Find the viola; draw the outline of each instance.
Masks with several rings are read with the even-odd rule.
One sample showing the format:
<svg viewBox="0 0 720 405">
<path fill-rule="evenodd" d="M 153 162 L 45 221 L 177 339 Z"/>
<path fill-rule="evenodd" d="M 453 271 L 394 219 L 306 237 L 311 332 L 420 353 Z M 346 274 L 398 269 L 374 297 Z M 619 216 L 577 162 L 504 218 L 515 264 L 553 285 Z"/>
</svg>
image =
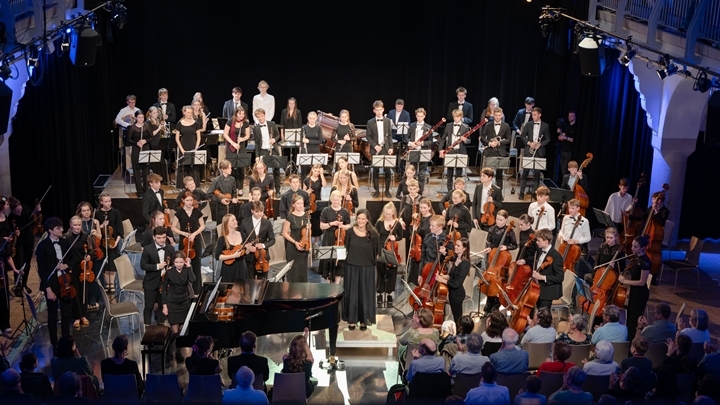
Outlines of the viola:
<svg viewBox="0 0 720 405">
<path fill-rule="evenodd" d="M 493 202 L 486 202 L 484 206 L 484 212 L 481 216 L 481 223 L 485 226 L 489 227 L 495 225 L 495 213 L 496 207 Z"/>
<path fill-rule="evenodd" d="M 316 212 L 317 208 L 316 202 L 317 198 L 312 188 L 311 188 L 308 189 L 310 202 L 310 212 L 312 213 Z"/>
<path fill-rule="evenodd" d="M 262 272 L 267 273 L 269 270 L 269 263 L 267 259 L 267 250 L 263 248 L 257 248 L 255 252 L 254 251 L 254 256 L 256 261 L 255 266 L 255 270 L 258 272 Z M 255 242 L 258 242 L 257 238 Z"/>
<path fill-rule="evenodd" d="M 642 234 L 647 236 L 649 240 L 649 243 L 644 253 L 650 258 L 651 265 L 650 275 L 651 273 L 654 277 L 658 274 L 662 261 L 662 242 L 664 238 L 664 228 L 654 217 L 656 213 L 653 207 L 653 211 L 649 213 L 648 218 L 645 224 Z M 669 191 L 669 185 L 665 183 L 662 191 L 665 195 L 666 199 Z"/>
<path fill-rule="evenodd" d="M 82 260 L 80 264 L 80 268 L 81 272 L 80 271 L 79 277 L 80 281 L 92 283 L 95 279 L 95 275 L 93 271 L 93 264 L 92 260 Z M 84 256 L 88 256 L 88 246 L 86 242 L 84 245 Z"/>
<path fill-rule="evenodd" d="M 346 234 L 346 230 L 344 229 L 340 226 L 338 226 L 334 233 L 335 233 L 335 246 L 344 246 L 345 238 Z M 342 215 L 338 214 L 337 219 L 337 221 L 341 223 L 342 224 L 344 220 L 343 219 Z"/>
<path fill-rule="evenodd" d="M 188 237 L 187 237 L 183 239 L 182 247 L 182 251 L 185 253 L 186 257 L 192 260 L 196 257 L 196 252 L 194 248 L 194 243 L 192 243 Z M 192 233 L 191 232 L 190 224 L 188 223 L 186 228 L 188 233 Z"/>
<path fill-rule="evenodd" d="M 352 188 L 349 184 L 347 188 L 345 196 L 346 196 L 343 200 L 343 202 L 342 206 L 347 209 L 348 213 L 352 214 L 354 209 L 354 205 L 353 204 L 352 199 L 347 199 L 347 195 L 348 196 L 351 196 Z"/>
<path fill-rule="evenodd" d="M 35 203 L 36 207 L 31 217 L 33 224 L 32 231 L 35 236 L 42 234 L 44 231 L 43 221 L 44 221 L 42 212 L 36 210 L 39 205 L 39 200 L 35 198 Z"/>
<path fill-rule="evenodd" d="M 637 235 L 636 229 L 637 225 L 630 220 L 625 214 L 622 219 L 624 231 L 620 241 L 625 247 L 626 251 L 631 248 L 632 241 Z M 637 198 L 639 194 L 639 190 L 646 184 L 645 173 L 641 173 L 640 178 L 637 183 L 634 195 Z M 642 215 L 634 199 L 632 204 L 628 212 L 634 216 L 640 216 Z"/>
<path fill-rule="evenodd" d="M 212 193 L 216 196 L 221 199 L 226 199 L 230 200 L 232 199 L 232 195 L 228 193 L 223 193 L 218 189 L 217 189 Z"/>
<path fill-rule="evenodd" d="M 244 244 L 234 246 L 232 249 L 223 250 L 223 255 L 232 255 L 239 251 L 240 251 L 240 256 L 244 256 L 246 252 Z M 231 265 L 235 262 L 236 258 L 230 258 L 223 261 L 223 263 L 227 265 Z"/>
<path fill-rule="evenodd" d="M 170 214 L 168 213 L 164 213 L 164 227 L 168 229 L 171 227 Z M 168 205 L 166 201 L 163 201 L 163 205 L 166 210 L 169 210 Z"/>
<path fill-rule="evenodd" d="M 103 259 L 104 255 L 102 249 L 100 248 L 101 244 L 101 237 L 99 236 L 95 236 L 97 237 L 92 237 L 91 241 L 92 241 L 94 251 L 96 259 L 100 260 Z M 91 218 L 92 228 L 94 228 L 95 222 L 95 211 L 94 209 Z"/>
<path fill-rule="evenodd" d="M 448 239 L 451 239 L 453 243 L 462 238 L 462 236 L 458 230 L 457 232 L 457 228 L 455 228 L 448 226 L 448 230 L 447 235 L 448 235 Z M 453 222 L 457 224 L 459 217 L 458 215 L 454 215 Z"/>
<path fill-rule="evenodd" d="M 490 263 L 485 272 L 483 277 L 490 283 L 488 284 L 483 283 L 482 280 L 478 282 L 480 290 L 482 293 L 489 297 L 497 296 L 501 287 L 501 274 L 507 271 L 512 260 L 512 256 L 508 250 L 501 251 L 499 248 L 493 248 L 488 255 L 488 259 Z M 509 221 L 501 239 L 499 246 L 503 245 L 508 233 L 514 228 L 514 221 Z"/>
<path fill-rule="evenodd" d="M 413 219 L 411 225 L 413 228 L 413 232 L 411 238 L 410 257 L 417 262 L 420 262 L 422 255 L 422 238 L 419 234 L 415 228 L 419 227 L 421 219 L 419 214 L 417 212 L 417 205 L 413 205 Z"/>
<path fill-rule="evenodd" d="M 77 292 L 72 282 L 70 275 L 64 271 L 58 269 L 58 281 L 60 285 L 60 289 L 59 294 L 62 299 L 73 299 L 77 297 Z"/>
<path fill-rule="evenodd" d="M 300 232 L 301 234 L 300 243 L 303 251 L 308 251 L 311 246 L 311 229 L 310 216 L 310 212 L 306 212 L 306 226 L 301 229 Z M 343 240 L 344 242 L 344 237 Z"/>
<path fill-rule="evenodd" d="M 577 181 L 574 185 L 573 190 L 575 199 L 580 200 L 580 207 L 579 211 L 582 216 L 586 216 L 586 211 L 589 206 L 589 199 L 586 191 Z M 586 155 L 586 159 L 582 162 L 578 170 L 581 171 L 585 169 L 593 159 L 593 154 L 588 152 Z"/>
<path fill-rule="evenodd" d="M 275 218 L 274 205 L 274 199 L 269 196 L 265 202 L 266 205 L 265 209 L 265 213 L 268 218 Z M 266 186 L 266 190 L 270 192 L 270 186 Z"/>
<path fill-rule="evenodd" d="M 532 269 L 530 264 L 518 265 L 516 261 L 511 263 L 507 273 L 512 275 L 512 277 L 507 284 L 505 290 L 507 295 L 513 303 L 515 301 L 532 276 Z M 523 246 L 519 252 L 517 258 L 521 260 L 524 256 L 525 251 L 534 242 L 535 234 L 530 234 L 527 241 Z M 502 293 L 499 297 L 500 303 L 507 308 L 509 304 Z"/>
<path fill-rule="evenodd" d="M 394 252 L 397 262 L 397 263 L 401 263 L 402 259 L 399 253 L 399 243 L 396 241 L 398 240 L 392 241 L 388 238 L 392 235 L 397 226 L 400 221 L 396 220 L 392 227 L 391 226 L 390 232 L 384 246 L 386 250 Z M 393 265 L 389 263 L 385 264 L 389 267 L 397 267 Z M 401 217 L 404 210 L 400 212 Z"/>
<path fill-rule="evenodd" d="M 510 327 L 519 333 L 522 333 L 525 329 L 527 325 L 527 319 L 534 308 L 540 295 L 540 287 L 537 281 L 533 277 L 526 285 L 519 296 L 517 301 L 514 305 L 514 310 L 510 322 Z M 539 268 L 538 271 L 542 270 L 553 263 L 553 258 L 547 255 L 544 261 Z"/>
<path fill-rule="evenodd" d="M 604 307 L 607 305 L 612 294 L 617 289 L 619 275 L 617 270 L 612 265 L 608 265 L 601 271 L 596 271 L 593 280 L 591 289 L 592 295 L 591 301 L 579 294 L 577 298 L 579 306 L 586 312 L 590 312 L 594 302 L 599 301 L 599 304 L 593 317 L 597 317 L 602 315 Z M 615 261 L 621 251 L 624 251 L 624 247 L 620 245 L 610 261 Z M 622 299 L 624 304 L 624 296 Z"/>
<path fill-rule="evenodd" d="M 559 246 L 558 251 L 563 257 L 563 267 L 564 271 L 570 271 L 575 274 L 575 268 L 576 264 L 580 257 L 582 252 L 581 247 L 577 244 L 568 244 L 567 241 L 563 241 Z M 583 218 L 582 216 L 578 216 L 577 220 L 576 220 L 572 231 L 569 239 L 573 239 L 574 234 L 577 228 L 581 222 Z"/>
</svg>

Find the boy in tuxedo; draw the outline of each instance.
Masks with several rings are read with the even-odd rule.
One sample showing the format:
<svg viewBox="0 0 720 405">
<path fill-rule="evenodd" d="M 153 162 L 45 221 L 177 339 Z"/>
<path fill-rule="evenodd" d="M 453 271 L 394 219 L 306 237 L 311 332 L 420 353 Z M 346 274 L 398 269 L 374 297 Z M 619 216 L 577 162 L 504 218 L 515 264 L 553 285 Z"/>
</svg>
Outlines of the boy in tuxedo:
<svg viewBox="0 0 720 405">
<path fill-rule="evenodd" d="M 171 267 L 167 259 L 171 260 L 175 252 L 174 247 L 166 243 L 166 239 L 167 230 L 163 227 L 156 227 L 153 231 L 153 240 L 154 242 L 145 247 L 141 256 L 141 269 L 146 272 L 143 279 L 144 301 L 144 322 L 147 327 L 151 322 L 153 309 L 155 304 L 157 304 L 156 320 L 158 325 L 162 325 L 166 319 L 162 311 L 163 307 L 162 296 L 160 290 L 162 279 L 166 270 Z"/>
<path fill-rule="evenodd" d="M 373 104 L 373 110 L 375 117 L 367 122 L 367 139 L 370 146 L 372 155 L 392 155 L 394 152 L 393 147 L 391 126 L 392 128 L 392 121 L 386 117 L 383 117 L 384 105 L 382 101 L 376 100 Z M 372 167 L 372 174 L 374 187 L 373 198 L 379 197 L 379 179 L 380 167 Z M 391 174 L 390 168 L 384 168 L 385 186 L 385 190 L 384 194 L 386 198 L 393 198 L 390 192 Z"/>
</svg>

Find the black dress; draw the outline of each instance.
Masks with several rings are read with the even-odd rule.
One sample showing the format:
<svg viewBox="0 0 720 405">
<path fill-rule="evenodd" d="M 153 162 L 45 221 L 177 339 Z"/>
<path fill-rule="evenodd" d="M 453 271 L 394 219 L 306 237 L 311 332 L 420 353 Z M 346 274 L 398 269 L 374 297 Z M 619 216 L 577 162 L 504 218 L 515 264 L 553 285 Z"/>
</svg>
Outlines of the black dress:
<svg viewBox="0 0 720 405">
<path fill-rule="evenodd" d="M 352 216 L 359 206 L 359 200 L 357 188 L 351 187 L 350 195 L 353 206 L 353 209 L 348 213 Z M 343 200 L 342 206 L 346 206 L 345 197 L 347 190 L 339 190 L 341 192 Z M 331 189 L 331 193 L 336 190 L 338 190 L 334 185 Z"/>
<path fill-rule="evenodd" d="M 199 228 L 199 221 L 203 216 L 199 209 L 193 208 L 191 213 L 189 216 L 183 207 L 176 211 L 176 217 L 178 221 L 179 229 L 184 232 L 194 233 Z M 200 257 L 203 251 L 202 240 L 202 235 L 198 235 L 194 240 L 195 258 L 191 260 L 191 265 L 194 273 L 193 286 L 193 290 L 199 293 L 202 284 L 201 265 L 201 261 Z M 182 250 L 184 238 L 184 236 L 180 236 L 178 241 L 179 243 L 179 250 Z"/>
<path fill-rule="evenodd" d="M 409 262 L 408 277 L 408 283 L 417 284 L 417 280 L 420 274 L 420 267 L 421 263 L 410 258 Z M 432 215 L 425 217 L 420 216 L 420 224 L 418 227 L 417 234 L 422 238 L 420 239 L 424 241 L 425 236 L 430 232 L 430 219 Z M 412 227 L 408 223 L 408 228 L 410 228 L 412 233 Z M 411 233 L 410 239 L 412 237 Z"/>
<path fill-rule="evenodd" d="M 304 184 L 308 189 L 308 193 L 312 192 L 316 197 L 316 203 L 321 200 L 322 185 L 322 181 L 320 177 L 315 181 L 311 181 L 313 180 L 309 177 L 304 179 Z M 320 227 L 320 216 L 321 210 L 316 209 L 311 215 L 312 236 L 317 237 L 322 235 L 322 231 Z"/>
<path fill-rule="evenodd" d="M 171 269 L 167 270 L 162 285 L 162 296 L 163 302 L 168 306 L 168 321 L 170 325 L 181 324 L 185 321 L 190 305 L 188 286 L 196 281 L 194 273 L 191 268 L 185 267 L 179 273 L 174 266 Z"/>
<path fill-rule="evenodd" d="M 274 184 L 273 176 L 269 174 L 266 174 L 264 179 L 259 179 L 257 180 L 253 177 L 250 178 L 249 185 L 250 190 L 255 187 L 259 187 L 262 191 L 261 197 L 261 201 L 265 201 L 268 197 L 268 187 L 273 190 Z"/>
<path fill-rule="evenodd" d="M 334 131 L 333 136 L 332 136 L 336 143 L 336 151 L 344 153 L 349 153 L 353 152 L 353 149 L 351 141 L 346 141 L 345 145 L 341 145 L 337 144 L 337 141 L 344 140 L 344 136 L 350 134 L 354 131 L 354 127 L 351 127 L 351 124 L 344 125 L 339 123 L 337 127 Z"/>
<path fill-rule="evenodd" d="M 463 238 L 468 238 L 470 232 L 473 227 L 473 223 L 470 211 L 467 207 L 462 204 L 458 204 L 456 205 L 451 205 L 446 211 L 446 221 L 453 220 L 457 216 L 458 227 L 453 229 L 459 231 Z"/>
<path fill-rule="evenodd" d="M 101 361 L 101 375 L 104 379 L 104 375 L 133 375 L 135 376 L 139 397 L 141 397 L 144 390 L 144 380 L 140 374 L 137 362 L 126 358 L 122 363 L 118 364 L 111 358 L 106 358 Z"/>
<path fill-rule="evenodd" d="M 243 257 L 236 258 L 232 264 L 228 265 L 223 261 L 221 267 L 221 274 L 223 282 L 234 282 L 241 279 L 248 279 L 249 277 L 246 263 Z M 220 236 L 215 247 L 214 256 L 218 261 L 223 251 L 232 249 L 237 245 L 233 245 L 226 241 L 225 236 Z"/>
<path fill-rule="evenodd" d="M 389 294 L 394 292 L 397 280 L 397 275 L 398 267 L 379 262 L 377 264 L 377 294 L 387 293 Z M 381 219 L 376 222 L 375 227 L 378 232 L 380 243 L 384 243 L 388 238 L 391 233 L 389 229 L 386 228 L 385 221 Z M 398 222 L 392 232 L 399 244 L 403 237 L 403 231 L 398 219 Z"/>
<path fill-rule="evenodd" d="M 283 364 L 282 373 L 288 373 L 303 372 L 305 375 L 306 394 L 306 398 L 309 398 L 312 394 L 314 390 L 314 387 L 310 379 L 312 376 L 312 369 L 313 363 L 308 360 L 305 360 L 302 365 L 302 370 L 291 369 L 289 359 L 283 359 Z"/>
<path fill-rule="evenodd" d="M 242 153 L 246 153 L 246 145 L 247 141 L 239 142 L 240 149 L 235 150 L 226 139 L 226 159 L 232 163 L 232 175 L 236 181 L 236 188 L 242 191 L 243 189 L 245 175 L 244 172 L 244 168 L 238 166 L 237 163 L 238 154 Z M 233 141 L 237 142 L 237 139 L 242 138 L 250 124 L 246 121 L 242 123 L 241 128 L 236 128 L 230 120 L 226 125 L 229 129 L 229 136 Z"/>
<path fill-rule="evenodd" d="M 190 151 L 195 149 L 197 141 L 197 131 L 202 129 L 202 123 L 198 121 L 193 122 L 190 126 L 184 126 L 180 120 L 176 125 L 175 129 L 180 133 L 180 144 L 185 152 Z M 200 183 L 199 174 L 200 166 L 188 165 L 181 165 L 180 176 L 182 178 L 189 175 L 193 177 L 195 184 L 199 185 Z"/>
<path fill-rule="evenodd" d="M 81 264 L 85 255 L 85 245 L 88 245 L 87 253 L 91 258 L 91 263 L 95 255 L 90 246 L 88 235 L 82 232 L 78 235 L 73 234 L 71 230 L 65 237 L 73 245 L 66 258 L 66 262 L 70 266 L 72 283 L 77 293 L 76 298 L 72 300 L 72 307 L 73 317 L 76 319 L 83 317 L 87 318 L 87 314 L 88 294 L 86 294 L 85 289 L 89 290 L 93 283 L 80 281 Z"/>
<path fill-rule="evenodd" d="M 346 232 L 345 245 L 347 252 L 347 256 L 345 264 L 345 275 L 343 281 L 344 294 L 343 301 L 342 318 L 350 324 L 359 322 L 368 325 L 375 323 L 376 314 L 375 291 L 376 282 L 375 277 L 375 267 L 377 263 L 376 259 L 379 251 L 379 238 L 377 234 L 368 230 L 366 236 L 358 236 L 353 227 Z"/>
<path fill-rule="evenodd" d="M 449 291 L 448 298 L 451 308 L 454 320 L 457 323 L 462 315 L 462 304 L 465 298 L 465 290 L 463 284 L 470 270 L 470 262 L 467 260 L 462 260 L 457 267 L 454 260 L 448 273 L 449 277 L 447 285 Z"/>
<path fill-rule="evenodd" d="M 338 220 L 339 215 L 342 219 L 342 223 L 346 225 L 350 224 L 350 215 L 346 209 L 342 208 L 338 211 L 334 210 L 331 205 L 325 208 L 324 208 L 320 215 L 320 222 L 326 223 L 330 223 Z M 336 277 L 343 277 L 343 265 L 335 260 L 322 260 L 319 264 L 323 277 L 332 280 Z M 337 245 L 336 242 L 335 232 L 339 227 L 332 226 L 323 232 L 321 243 L 321 246 L 333 246 Z"/>
<path fill-rule="evenodd" d="M 308 139 L 307 149 L 307 153 L 320 153 L 320 145 L 323 140 L 323 136 L 321 127 L 317 123 L 313 128 L 306 124 L 302 128 L 304 136 Z M 304 153 L 304 149 L 300 152 Z"/>
<path fill-rule="evenodd" d="M 629 286 L 629 298 L 627 308 L 627 318 L 626 323 L 629 333 L 634 333 L 637 327 L 637 323 L 639 316 L 643 314 L 649 297 L 649 291 L 647 285 L 643 284 L 642 286 Z M 637 260 L 631 260 L 629 265 L 625 270 L 630 273 L 630 279 L 634 281 L 642 279 L 642 271 L 650 271 L 651 263 L 647 255 L 637 256 Z"/>
<path fill-rule="evenodd" d="M 187 359 L 186 360 L 186 366 L 189 374 L 196 375 L 215 375 L 217 368 L 219 364 L 219 361 L 215 359 L 204 357 L 199 357 L 194 355 Z"/>
<path fill-rule="evenodd" d="M 294 260 L 293 264 L 286 276 L 287 282 L 307 282 L 307 262 L 309 251 L 299 251 L 294 244 L 286 239 L 285 241 L 286 261 L 289 262 Z M 288 215 L 285 221 L 290 223 L 290 235 L 294 241 L 301 241 L 301 230 L 307 226 L 307 217 L 304 215 L 298 216 L 291 212 Z"/>
<path fill-rule="evenodd" d="M 150 150 L 150 143 L 153 136 L 148 124 L 144 124 L 141 128 L 134 125 L 128 126 L 127 137 L 131 147 L 131 161 L 133 169 L 136 187 L 136 191 L 139 196 L 145 192 L 146 179 L 150 169 L 149 164 L 139 164 L 139 155 L 141 151 L 146 151 Z M 147 142 L 141 148 L 136 144 L 141 140 L 145 140 Z"/>
</svg>

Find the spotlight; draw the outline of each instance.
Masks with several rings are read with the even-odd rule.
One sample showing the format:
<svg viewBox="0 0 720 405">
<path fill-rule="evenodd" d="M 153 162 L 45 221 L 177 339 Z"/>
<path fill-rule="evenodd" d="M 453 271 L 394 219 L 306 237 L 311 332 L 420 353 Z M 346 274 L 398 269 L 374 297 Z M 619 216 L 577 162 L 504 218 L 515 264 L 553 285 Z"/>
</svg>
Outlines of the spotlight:
<svg viewBox="0 0 720 405">
<path fill-rule="evenodd" d="M 127 7 L 119 2 L 113 2 L 108 5 L 112 23 L 116 25 L 121 30 L 127 22 Z"/>
<path fill-rule="evenodd" d="M 658 77 L 662 80 L 663 80 L 667 77 L 674 75 L 678 71 L 678 67 L 674 64 L 670 63 L 668 65 L 664 66 L 657 70 Z"/>
<path fill-rule="evenodd" d="M 712 80 L 708 79 L 706 71 L 701 71 L 698 75 L 693 87 L 693 90 L 703 93 L 707 92 L 712 86 Z"/>
<path fill-rule="evenodd" d="M 630 62 L 635 56 L 637 52 L 637 50 L 629 44 L 627 46 L 628 48 L 618 59 L 620 63 L 624 66 L 628 66 Z"/>
<path fill-rule="evenodd" d="M 552 30 L 552 22 L 560 20 L 561 14 L 560 9 L 551 9 L 547 6 L 543 8 L 542 13 L 539 18 L 540 27 L 543 38 L 547 38 L 550 34 Z"/>
<path fill-rule="evenodd" d="M 603 36 L 596 32 L 585 32 L 580 36 L 577 47 L 580 64 L 581 74 L 588 76 L 600 76 L 604 71 L 606 67 L 606 55 Z"/>
<path fill-rule="evenodd" d="M 71 27 L 67 27 L 65 30 L 65 31 L 66 34 L 70 34 L 72 32 L 72 28 Z"/>
</svg>

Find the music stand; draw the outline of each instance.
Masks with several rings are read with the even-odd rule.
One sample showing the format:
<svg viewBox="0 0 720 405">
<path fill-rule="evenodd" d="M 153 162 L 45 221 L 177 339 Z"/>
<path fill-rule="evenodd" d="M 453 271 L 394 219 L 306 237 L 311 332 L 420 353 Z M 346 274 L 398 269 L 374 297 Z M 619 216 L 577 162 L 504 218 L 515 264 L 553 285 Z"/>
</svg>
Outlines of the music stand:
<svg viewBox="0 0 720 405">
<path fill-rule="evenodd" d="M 504 170 L 510 168 L 510 157 L 500 157 L 495 156 L 491 157 L 484 157 L 483 167 L 488 167 L 493 168 L 497 176 L 498 170 Z"/>
<path fill-rule="evenodd" d="M 460 168 L 464 169 L 467 168 L 468 162 L 468 156 L 460 154 L 446 154 L 444 160 L 444 167 L 451 169 L 455 169 Z M 446 185 L 446 181 L 444 181 L 446 175 L 446 170 L 443 170 L 442 175 L 442 182 L 440 190 L 437 190 L 441 193 L 448 193 L 449 191 L 442 188 Z"/>
<path fill-rule="evenodd" d="M 140 151 L 139 154 L 138 163 L 140 164 L 159 163 L 161 159 L 162 151 L 160 150 L 150 150 L 148 151 Z"/>
<path fill-rule="evenodd" d="M 269 155 L 265 156 L 261 156 L 261 159 L 265 164 L 268 168 L 285 168 L 287 165 L 288 158 L 283 156 L 275 155 Z"/>
<path fill-rule="evenodd" d="M 569 190 L 558 188 L 549 187 L 550 192 L 549 197 L 549 201 L 555 203 L 565 205 L 569 201 L 574 198 L 574 192 Z"/>
<path fill-rule="evenodd" d="M 408 154 L 408 163 L 426 163 L 431 161 L 432 150 L 411 150 Z M 416 169 L 419 171 L 419 168 Z"/>
<path fill-rule="evenodd" d="M 320 246 L 313 250 L 313 260 L 331 260 L 335 259 L 338 260 L 345 260 L 347 255 L 347 249 L 343 246 Z"/>
<path fill-rule="evenodd" d="M 251 153 L 242 152 L 236 154 L 234 158 L 226 158 L 231 164 L 235 168 L 239 168 L 243 169 L 247 167 L 251 166 Z"/>
<path fill-rule="evenodd" d="M 300 129 L 284 129 L 284 136 L 285 140 L 284 141 L 286 146 L 298 146 L 303 141 L 301 136 L 302 130 Z"/>
<path fill-rule="evenodd" d="M 336 162 L 339 158 L 344 157 L 348 162 L 348 164 L 360 164 L 361 159 L 360 158 L 360 153 L 354 152 L 334 152 L 334 158 Z"/>
<path fill-rule="evenodd" d="M 389 170 L 395 167 L 397 162 L 397 156 L 393 155 L 373 155 L 371 165 L 372 168 L 383 168 L 384 172 L 384 176 L 387 178 Z M 381 201 L 384 201 L 384 193 L 383 193 L 381 198 Z"/>
<path fill-rule="evenodd" d="M 524 170 L 532 170 L 534 176 L 533 180 L 534 184 L 536 179 L 539 185 L 539 175 L 538 171 L 542 171 L 546 170 L 546 164 L 547 166 L 546 158 L 542 158 L 528 157 L 523 156 L 521 159 L 521 168 Z M 520 190 L 520 194 L 524 194 L 526 190 Z"/>
<path fill-rule="evenodd" d="M 298 166 L 311 166 L 317 164 L 326 165 L 328 160 L 328 154 L 323 154 L 319 153 L 315 154 L 301 154 L 296 155 L 296 162 Z"/>
<path fill-rule="evenodd" d="M 593 208 L 593 211 L 598 222 L 606 226 L 607 227 L 614 227 L 615 225 L 612 219 L 609 214 L 597 208 Z"/>
</svg>

